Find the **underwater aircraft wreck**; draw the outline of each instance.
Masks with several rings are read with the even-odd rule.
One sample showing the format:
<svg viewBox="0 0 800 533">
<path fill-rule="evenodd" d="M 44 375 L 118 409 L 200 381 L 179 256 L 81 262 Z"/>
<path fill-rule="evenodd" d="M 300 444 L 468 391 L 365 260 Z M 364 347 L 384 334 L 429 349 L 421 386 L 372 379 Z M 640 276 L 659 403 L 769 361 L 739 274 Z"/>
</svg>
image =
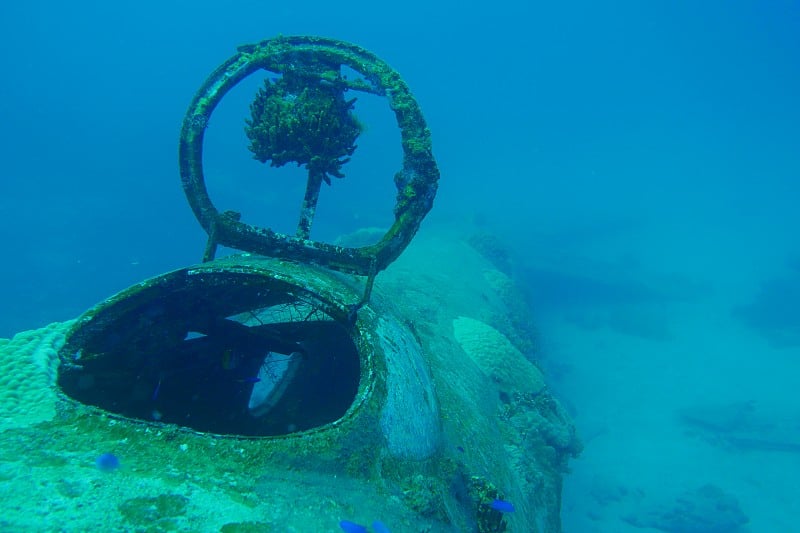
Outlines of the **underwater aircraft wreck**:
<svg viewBox="0 0 800 533">
<path fill-rule="evenodd" d="M 439 177 L 428 130 L 418 105 L 401 77 L 374 54 L 351 44 L 317 37 L 281 37 L 242 47 L 204 82 L 186 112 L 180 139 L 180 176 L 190 205 L 208 238 L 202 262 L 142 281 L 101 302 L 77 318 L 0 340 L 0 472 L 4 505 L 0 530 L 77 531 L 393 531 L 560 532 L 561 483 L 569 459 L 581 451 L 574 427 L 530 356 L 531 333 L 522 325 L 531 322 L 512 279 L 461 235 L 415 235 L 434 201 Z M 239 213 L 218 211 L 207 192 L 202 163 L 204 133 L 213 110 L 229 90 L 251 74 L 265 71 L 278 76 L 255 95 L 246 129 L 255 157 L 276 167 L 291 161 L 308 169 L 308 179 L 296 235 L 286 235 L 243 222 Z M 353 248 L 309 239 L 322 183 L 341 176 L 360 129 L 349 94 L 360 91 L 386 98 L 401 132 L 403 163 L 394 177 L 397 192 L 393 226 L 374 244 Z M 241 252 L 216 259 L 219 245 Z M 359 75 L 342 77 L 342 68 Z"/>
</svg>

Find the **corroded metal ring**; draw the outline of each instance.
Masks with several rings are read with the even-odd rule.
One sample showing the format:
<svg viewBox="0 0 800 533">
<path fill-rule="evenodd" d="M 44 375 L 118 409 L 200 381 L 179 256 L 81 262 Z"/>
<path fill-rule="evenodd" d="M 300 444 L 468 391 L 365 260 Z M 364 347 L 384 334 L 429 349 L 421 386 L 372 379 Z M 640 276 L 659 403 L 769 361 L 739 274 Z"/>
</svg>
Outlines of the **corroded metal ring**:
<svg viewBox="0 0 800 533">
<path fill-rule="evenodd" d="M 312 262 L 333 269 L 365 276 L 383 270 L 402 253 L 417 231 L 423 219 L 431 208 L 438 186 L 439 171 L 432 154 L 430 134 L 418 105 L 398 73 L 370 52 L 349 43 L 317 37 L 299 36 L 295 37 L 280 37 L 240 47 L 237 53 L 214 71 L 195 95 L 184 118 L 180 139 L 179 154 L 181 180 L 186 195 L 197 218 L 213 243 L 258 254 L 304 262 Z M 395 222 L 377 244 L 358 248 L 349 248 L 281 234 L 271 230 L 241 222 L 235 214 L 219 212 L 209 198 L 203 174 L 202 161 L 204 132 L 211 114 L 224 95 L 246 77 L 261 69 L 281 74 L 298 62 L 311 59 L 348 67 L 365 77 L 347 85 L 349 89 L 385 96 L 395 114 L 401 133 L 403 165 L 393 178 L 398 191 L 394 212 Z"/>
</svg>

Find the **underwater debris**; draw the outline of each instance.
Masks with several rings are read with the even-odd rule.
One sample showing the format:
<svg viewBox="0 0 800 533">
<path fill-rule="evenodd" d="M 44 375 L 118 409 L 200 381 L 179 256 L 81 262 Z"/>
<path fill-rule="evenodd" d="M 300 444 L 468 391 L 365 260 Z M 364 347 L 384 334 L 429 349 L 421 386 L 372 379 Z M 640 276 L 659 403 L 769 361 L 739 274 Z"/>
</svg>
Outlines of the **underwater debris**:
<svg viewBox="0 0 800 533">
<path fill-rule="evenodd" d="M 259 254 L 321 265 L 340 271 L 368 275 L 371 279 L 395 260 L 408 244 L 431 207 L 438 187 L 439 171 L 432 154 L 430 134 L 418 105 L 400 76 L 371 53 L 350 44 L 317 37 L 299 36 L 273 39 L 242 47 L 236 55 L 214 72 L 195 96 L 184 118 L 179 147 L 179 158 L 183 187 L 195 214 L 209 235 L 203 261 L 213 260 L 219 245 Z M 276 167 L 292 162 L 305 166 L 309 174 L 296 235 L 292 238 L 264 227 L 253 226 L 242 221 L 240 213 L 215 209 L 204 182 L 202 159 L 204 131 L 213 110 L 227 92 L 248 75 L 261 68 L 274 76 L 255 97 L 245 129 L 255 158 Z M 392 226 L 378 243 L 364 248 L 345 248 L 328 243 L 311 241 L 310 234 L 321 183 L 343 175 L 341 169 L 355 150 L 355 141 L 363 127 L 352 112 L 355 101 L 344 97 L 346 90 L 384 96 L 395 113 L 402 140 L 403 166 L 394 176 L 397 195 Z M 363 81 L 347 79 L 343 74 L 348 68 L 363 76 Z"/>
</svg>

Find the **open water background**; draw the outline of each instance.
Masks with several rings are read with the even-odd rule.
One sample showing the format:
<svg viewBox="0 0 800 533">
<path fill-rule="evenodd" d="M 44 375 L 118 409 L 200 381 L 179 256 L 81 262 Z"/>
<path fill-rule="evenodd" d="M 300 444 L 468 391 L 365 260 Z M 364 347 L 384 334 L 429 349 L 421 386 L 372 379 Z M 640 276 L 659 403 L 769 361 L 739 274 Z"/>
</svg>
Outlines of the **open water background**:
<svg viewBox="0 0 800 533">
<path fill-rule="evenodd" d="M 501 235 L 513 255 L 515 273 L 530 295 L 541 337 L 540 357 L 559 393 L 567 400 L 588 446 L 565 483 L 564 528 L 571 532 L 636 530 L 685 495 L 710 484 L 751 520 L 743 531 L 792 531 L 800 487 L 800 407 L 796 393 L 800 356 L 800 254 L 798 197 L 800 173 L 800 5 L 796 2 L 491 2 L 206 2 L 49 2 L 33 0 L 0 5 L 0 219 L 0 337 L 76 316 L 98 301 L 142 279 L 200 260 L 205 238 L 185 202 L 177 172 L 177 140 L 183 113 L 202 80 L 240 46 L 280 34 L 316 34 L 354 42 L 376 53 L 401 73 L 420 102 L 429 124 L 442 177 L 435 207 L 422 231 L 453 222 Z M 211 192 L 221 208 L 242 210 L 248 220 L 276 226 L 295 220 L 303 183 L 296 171 L 267 169 L 249 157 L 241 124 L 257 82 L 243 84 L 215 114 L 208 130 L 206 168 Z M 401 157 L 390 113 L 366 96 L 357 108 L 368 125 L 345 179 L 323 190 L 316 237 L 325 238 L 391 221 L 392 175 Z"/>
</svg>

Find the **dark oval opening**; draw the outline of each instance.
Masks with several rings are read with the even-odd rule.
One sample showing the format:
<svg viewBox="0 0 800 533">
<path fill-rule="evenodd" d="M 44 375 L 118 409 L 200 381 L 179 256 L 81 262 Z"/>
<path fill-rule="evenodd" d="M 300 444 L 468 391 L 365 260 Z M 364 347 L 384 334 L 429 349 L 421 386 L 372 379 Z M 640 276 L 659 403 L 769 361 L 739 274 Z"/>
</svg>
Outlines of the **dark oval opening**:
<svg viewBox="0 0 800 533">
<path fill-rule="evenodd" d="M 173 424 L 208 433 L 244 436 L 274 436 L 312 429 L 336 421 L 346 413 L 356 397 L 360 375 L 360 356 L 347 328 L 332 318 L 325 310 L 331 307 L 308 291 L 261 274 L 222 271 L 202 272 L 183 270 L 134 286 L 88 313 L 66 341 L 57 383 L 64 393 L 75 400 L 127 418 Z"/>
</svg>

